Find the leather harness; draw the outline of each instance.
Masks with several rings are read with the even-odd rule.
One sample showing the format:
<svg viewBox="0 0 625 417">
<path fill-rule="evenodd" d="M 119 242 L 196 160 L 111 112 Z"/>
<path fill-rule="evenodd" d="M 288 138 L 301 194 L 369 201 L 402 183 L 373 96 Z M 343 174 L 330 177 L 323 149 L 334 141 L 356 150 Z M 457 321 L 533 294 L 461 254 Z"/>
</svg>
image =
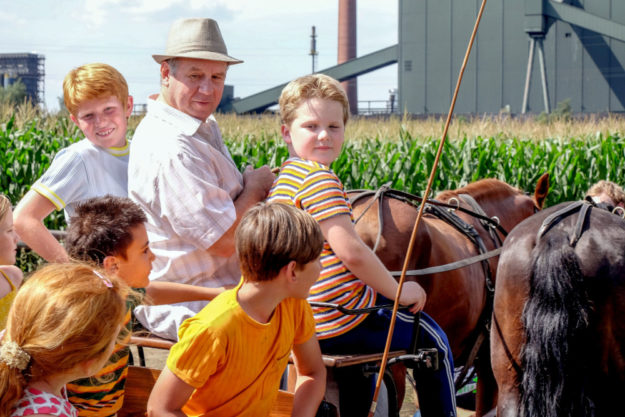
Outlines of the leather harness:
<svg viewBox="0 0 625 417">
<path fill-rule="evenodd" d="M 476 200 L 466 193 L 458 196 L 474 210 L 462 208 L 457 200 L 455 205 L 428 199 L 426 203 L 425 211 L 448 223 L 469 239 L 477 247 L 479 255 L 451 263 L 418 270 L 407 271 L 406 275 L 415 276 L 439 273 L 461 268 L 481 261 L 485 277 L 486 301 L 474 333 L 472 347 L 466 354 L 467 359 L 464 366 L 455 383 L 457 390 L 467 384 L 471 378 L 467 378 L 467 374 L 489 332 L 493 305 L 494 287 L 490 266 L 487 260 L 500 254 L 502 242 L 494 229 L 498 230 L 506 237 L 507 233 L 499 223 L 499 219 L 488 217 Z M 382 201 L 385 196 L 396 199 L 414 207 L 423 202 L 423 198 L 390 188 L 388 183 L 376 190 L 355 190 L 358 194 L 350 198 L 352 205 L 363 198 L 372 197 L 367 205 L 356 221 L 357 223 L 377 200 Z M 478 219 L 482 225 L 489 233 L 496 249 L 488 252 L 481 237 L 474 227 L 463 220 L 454 212 L 458 210 L 464 212 Z M 384 226 L 382 204 L 378 204 L 378 216 L 379 228 L 373 249 L 374 253 L 379 245 Z M 392 276 L 399 276 L 402 272 L 392 271 Z"/>
</svg>

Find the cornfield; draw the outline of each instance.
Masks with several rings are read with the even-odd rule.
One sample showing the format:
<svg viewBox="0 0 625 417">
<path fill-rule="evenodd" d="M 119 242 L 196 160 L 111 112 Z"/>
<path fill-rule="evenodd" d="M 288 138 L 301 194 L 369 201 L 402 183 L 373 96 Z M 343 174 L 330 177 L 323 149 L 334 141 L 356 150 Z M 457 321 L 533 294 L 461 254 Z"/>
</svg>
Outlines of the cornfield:
<svg viewBox="0 0 625 417">
<path fill-rule="evenodd" d="M 478 118 L 472 120 L 456 119 L 450 129 L 450 137 L 445 146 L 433 187 L 434 192 L 457 188 L 482 178 L 493 177 L 530 192 L 542 173 L 549 171 L 552 183 L 547 205 L 582 198 L 586 190 L 600 178 L 619 183 L 625 176 L 625 164 L 619 163 L 625 155 L 625 118 L 611 116 L 601 118 L 539 120 L 504 117 Z M 438 146 L 443 122 L 439 119 L 422 120 L 396 117 L 384 119 L 355 119 L 348 124 L 343 152 L 331 166 L 348 189 L 376 188 L 389 182 L 393 188 L 421 195 L 425 188 Z M 10 115 L 0 109 L 4 122 L 0 123 L 0 189 L 15 205 L 47 168 L 59 150 L 82 138 L 80 132 L 66 116 L 48 116 L 19 109 Z M 218 115 L 223 136 L 237 165 L 242 169 L 247 165 L 278 167 L 288 156 L 288 151 L 279 135 L 279 118 L 274 115 L 252 116 Z M 61 212 L 46 219 L 46 227 L 62 230 L 65 226 Z M 140 118 L 136 117 L 130 123 L 129 137 Z"/>
</svg>

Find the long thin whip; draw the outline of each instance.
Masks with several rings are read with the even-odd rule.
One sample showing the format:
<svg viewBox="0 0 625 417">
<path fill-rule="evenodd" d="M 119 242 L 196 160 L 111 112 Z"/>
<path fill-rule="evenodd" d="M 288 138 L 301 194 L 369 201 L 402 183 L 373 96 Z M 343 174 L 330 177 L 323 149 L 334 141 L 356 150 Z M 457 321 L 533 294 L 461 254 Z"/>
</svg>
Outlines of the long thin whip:
<svg viewBox="0 0 625 417">
<path fill-rule="evenodd" d="M 372 403 L 369 412 L 368 417 L 373 417 L 377 407 L 377 400 L 387 363 L 399 305 L 399 300 L 405 279 L 406 274 L 415 243 L 418 228 L 422 218 L 425 206 L 424 203 L 430 193 L 437 168 L 447 136 L 448 131 L 463 75 L 477 32 L 486 3 L 486 0 L 482 1 L 460 71 L 448 114 L 445 124 L 443 133 L 423 197 L 423 202 L 421 203 L 413 229 L 402 270 L 395 297 L 388 334 L 377 380 Z"/>
</svg>

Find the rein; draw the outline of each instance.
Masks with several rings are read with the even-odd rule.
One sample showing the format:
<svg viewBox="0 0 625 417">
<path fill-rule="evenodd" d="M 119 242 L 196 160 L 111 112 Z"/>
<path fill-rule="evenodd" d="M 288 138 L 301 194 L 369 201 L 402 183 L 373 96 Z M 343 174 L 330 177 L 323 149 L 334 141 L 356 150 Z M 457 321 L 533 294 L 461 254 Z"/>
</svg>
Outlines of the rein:
<svg viewBox="0 0 625 417">
<path fill-rule="evenodd" d="M 472 257 L 442 265 L 416 270 L 409 270 L 404 273 L 408 276 L 419 276 L 455 270 L 499 255 L 502 249 L 498 248 L 487 252 L 479 236 L 473 227 L 454 214 L 455 209 L 476 217 L 489 233 L 496 247 L 501 246 L 501 239 L 494 231 L 495 227 L 505 237 L 508 233 L 500 224 L 499 219 L 488 217 L 475 200 L 467 194 L 461 194 L 460 198 L 467 202 L 473 207 L 474 211 L 461 207 L 458 200 L 456 205 L 448 204 L 431 199 L 426 200 L 425 211 L 449 223 L 470 239 L 478 248 L 480 254 Z M 384 197 L 392 198 L 417 208 L 424 200 L 423 198 L 412 194 L 389 188 L 389 182 L 375 191 L 371 190 L 351 190 L 350 193 L 359 193 L 354 196 L 350 196 L 350 201 L 352 205 L 358 201 L 372 196 L 364 210 L 355 221 L 357 223 L 372 206 L 375 201 L 379 199 L 378 208 L 378 231 L 373 249 L 374 253 L 379 245 L 384 227 L 382 201 Z M 493 286 L 490 270 L 485 270 L 489 291 Z M 400 271 L 391 271 L 391 275 L 398 277 L 402 275 Z M 446 211 L 437 207 L 445 207 Z"/>
<path fill-rule="evenodd" d="M 424 200 L 422 197 L 402 191 L 390 188 L 390 183 L 385 183 L 377 191 L 360 189 L 346 191 L 349 193 L 357 193 L 356 195 L 348 197 L 352 205 L 361 200 L 368 197 L 373 196 L 368 205 L 355 221 L 356 224 L 371 207 L 376 199 L 382 201 L 384 196 L 395 199 L 417 208 Z M 509 233 L 501 226 L 498 217 L 488 217 L 479 207 L 473 198 L 467 194 L 461 194 L 460 197 L 473 207 L 472 211 L 461 206 L 456 198 L 450 199 L 457 204 L 444 203 L 433 199 L 425 199 L 426 205 L 432 205 L 446 208 L 450 210 L 456 210 L 466 213 L 479 220 L 483 224 L 491 228 L 495 228 L 505 237 Z M 464 198 L 468 197 L 476 203 L 476 207 Z M 379 218 L 381 217 L 379 208 Z"/>
</svg>

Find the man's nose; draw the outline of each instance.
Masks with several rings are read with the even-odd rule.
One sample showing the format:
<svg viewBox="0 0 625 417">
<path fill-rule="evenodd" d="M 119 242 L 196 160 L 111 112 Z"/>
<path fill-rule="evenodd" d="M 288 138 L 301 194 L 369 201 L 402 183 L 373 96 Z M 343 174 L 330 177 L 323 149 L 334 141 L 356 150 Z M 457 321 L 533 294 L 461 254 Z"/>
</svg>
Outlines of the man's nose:
<svg viewBox="0 0 625 417">
<path fill-rule="evenodd" d="M 204 94 L 208 94 L 212 93 L 213 89 L 213 85 L 211 80 L 205 80 L 201 82 L 199 86 L 199 92 L 203 93 Z"/>
</svg>

